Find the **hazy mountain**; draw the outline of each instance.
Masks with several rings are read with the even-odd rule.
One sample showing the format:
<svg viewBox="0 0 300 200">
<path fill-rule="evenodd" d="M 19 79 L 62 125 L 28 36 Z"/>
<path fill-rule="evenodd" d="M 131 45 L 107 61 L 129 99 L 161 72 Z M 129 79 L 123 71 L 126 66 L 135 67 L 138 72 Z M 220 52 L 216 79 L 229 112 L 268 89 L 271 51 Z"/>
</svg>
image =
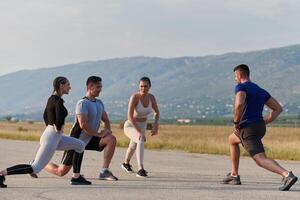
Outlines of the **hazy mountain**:
<svg viewBox="0 0 300 200">
<path fill-rule="evenodd" d="M 103 77 L 103 91 L 101 97 L 112 119 L 122 119 L 126 116 L 127 102 L 131 94 L 137 90 L 137 83 L 140 77 L 148 76 L 153 80 L 151 92 L 156 95 L 162 114 L 162 118 L 173 118 L 190 117 L 199 118 L 207 116 L 226 115 L 232 112 L 232 101 L 234 84 L 233 67 L 241 63 L 247 63 L 250 67 L 252 80 L 258 83 L 266 89 L 284 105 L 286 113 L 295 114 L 299 113 L 300 99 L 300 85 L 299 81 L 300 67 L 300 44 L 287 47 L 242 53 L 231 53 L 215 56 L 169 58 L 139 57 L 108 59 L 110 60 L 91 61 L 44 69 L 32 70 L 26 70 L 0 76 L 0 90 L 2 94 L 0 98 L 0 112 L 2 117 L 10 115 L 17 115 L 24 118 L 41 119 L 43 109 L 52 89 L 52 81 L 55 76 L 62 75 L 67 76 L 70 80 L 72 88 L 70 95 L 64 97 L 66 105 L 73 115 L 76 101 L 85 95 L 85 82 L 88 76 L 97 75 Z"/>
</svg>

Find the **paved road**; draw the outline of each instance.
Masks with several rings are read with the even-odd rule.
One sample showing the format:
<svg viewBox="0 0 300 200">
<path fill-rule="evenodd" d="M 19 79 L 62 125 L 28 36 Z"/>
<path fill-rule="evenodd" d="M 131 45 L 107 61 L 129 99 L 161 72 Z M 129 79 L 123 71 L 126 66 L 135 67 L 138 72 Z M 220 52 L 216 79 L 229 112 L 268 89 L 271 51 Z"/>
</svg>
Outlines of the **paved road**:
<svg viewBox="0 0 300 200">
<path fill-rule="evenodd" d="M 131 200 L 156 199 L 154 200 L 201 199 L 240 199 L 268 199 L 272 200 L 281 199 L 300 199 L 300 185 L 296 184 L 289 192 L 276 191 L 282 178 L 257 167 L 251 159 L 247 158 L 242 158 L 241 165 L 241 172 L 243 185 L 239 186 L 233 186 L 218 184 L 224 174 L 229 171 L 230 164 L 228 156 L 221 156 L 197 154 L 192 154 L 180 152 L 166 151 L 146 151 L 146 160 L 145 164 L 146 168 L 149 172 L 149 178 L 145 179 L 135 177 L 134 175 L 123 172 L 120 166 L 126 149 L 119 148 L 116 152 L 111 168 L 114 173 L 120 180 L 116 182 L 101 181 L 97 179 L 102 161 L 102 153 L 88 151 L 85 155 L 82 171 L 89 180 L 92 180 L 93 185 L 89 186 L 70 186 L 69 181 L 72 174 L 69 174 L 65 177 L 56 177 L 43 171 L 39 175 L 40 179 L 32 179 L 27 175 L 11 176 L 7 177 L 8 188 L 0 189 L 0 200 L 34 200 L 41 199 L 45 200 L 70 199 L 75 200 L 102 199 L 109 200 L 114 199 Z M 33 158 L 38 145 L 36 142 L 29 142 L 5 140 L 0 140 L 0 168 L 8 167 L 14 164 L 27 162 Z M 300 162 L 290 162 L 280 161 L 284 166 L 293 170 L 295 174 L 300 175 Z M 56 162 L 60 161 L 62 153 L 58 152 L 52 160 Z M 132 165 L 136 166 L 135 158 Z"/>
</svg>

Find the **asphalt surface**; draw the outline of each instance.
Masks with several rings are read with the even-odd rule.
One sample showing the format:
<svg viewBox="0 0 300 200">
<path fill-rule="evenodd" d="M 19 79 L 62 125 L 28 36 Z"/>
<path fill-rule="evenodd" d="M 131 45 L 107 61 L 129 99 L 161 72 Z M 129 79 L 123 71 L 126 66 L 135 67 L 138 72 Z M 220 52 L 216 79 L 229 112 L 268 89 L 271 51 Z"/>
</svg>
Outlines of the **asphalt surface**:
<svg viewBox="0 0 300 200">
<path fill-rule="evenodd" d="M 102 161 L 103 153 L 88 151 L 85 154 L 82 168 L 82 172 L 86 178 L 94 183 L 90 186 L 71 186 L 69 183 L 72 174 L 70 173 L 64 177 L 57 177 L 44 171 L 40 172 L 38 180 L 25 175 L 7 176 L 6 184 L 9 188 L 0 188 L 0 200 L 35 200 L 39 199 L 48 200 L 76 200 L 101 199 L 110 200 L 114 199 L 131 200 L 139 200 L 148 199 L 163 200 L 170 199 L 175 200 L 180 199 L 204 199 L 240 199 L 268 199 L 272 200 L 281 199 L 300 199 L 300 186 L 298 182 L 287 192 L 282 192 L 277 189 L 280 185 L 281 177 L 258 167 L 250 158 L 242 157 L 240 165 L 240 170 L 242 185 L 240 186 L 223 185 L 219 182 L 230 171 L 230 162 L 228 156 L 222 156 L 198 154 L 194 154 L 172 151 L 145 151 L 145 167 L 149 174 L 149 178 L 138 178 L 133 174 L 128 174 L 120 168 L 126 149 L 118 148 L 112 161 L 111 170 L 120 180 L 115 182 L 98 180 L 99 171 Z M 38 142 L 30 142 L 6 140 L 0 140 L 0 168 L 2 169 L 15 164 L 27 163 L 33 159 L 38 146 Z M 295 174 L 300 176 L 300 162 L 286 161 L 278 161 L 285 167 L 292 170 Z M 57 152 L 52 161 L 59 163 L 63 152 Z M 132 162 L 134 170 L 136 170 L 135 156 Z"/>
</svg>

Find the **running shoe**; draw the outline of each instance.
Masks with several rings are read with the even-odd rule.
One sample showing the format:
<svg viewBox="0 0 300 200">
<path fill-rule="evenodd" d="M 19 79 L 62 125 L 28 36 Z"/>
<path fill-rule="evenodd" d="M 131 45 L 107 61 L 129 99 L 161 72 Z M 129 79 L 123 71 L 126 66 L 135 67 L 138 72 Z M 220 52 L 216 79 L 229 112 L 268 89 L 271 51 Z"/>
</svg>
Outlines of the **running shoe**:
<svg viewBox="0 0 300 200">
<path fill-rule="evenodd" d="M 120 166 L 128 173 L 133 173 L 134 172 L 132 168 L 132 164 L 131 166 L 128 162 L 128 164 L 124 163 Z"/>
<path fill-rule="evenodd" d="M 240 177 L 239 175 L 235 176 L 232 176 L 231 173 L 228 173 L 224 179 L 222 181 L 223 184 L 239 185 L 241 185 Z"/>
<path fill-rule="evenodd" d="M 282 186 L 280 187 L 279 188 L 280 191 L 287 191 L 297 182 L 298 178 L 299 177 L 295 176 L 292 172 L 289 172 L 288 176 L 283 178 L 282 181 Z"/>
<path fill-rule="evenodd" d="M 139 177 L 147 177 L 148 175 L 146 174 L 148 174 L 146 170 L 142 169 L 141 169 L 137 172 L 136 176 Z"/>
<path fill-rule="evenodd" d="M 72 178 L 70 182 L 71 185 L 89 185 L 93 184 L 89 181 L 85 179 L 83 175 L 81 175 L 77 178 L 72 177 Z"/>
<path fill-rule="evenodd" d="M 5 188 L 8 186 L 4 184 L 5 180 L 5 176 L 1 175 L 0 176 L 0 188 Z"/>
<path fill-rule="evenodd" d="M 119 179 L 115 176 L 114 176 L 112 172 L 108 170 L 105 170 L 102 174 L 100 171 L 99 180 L 117 181 Z"/>
</svg>

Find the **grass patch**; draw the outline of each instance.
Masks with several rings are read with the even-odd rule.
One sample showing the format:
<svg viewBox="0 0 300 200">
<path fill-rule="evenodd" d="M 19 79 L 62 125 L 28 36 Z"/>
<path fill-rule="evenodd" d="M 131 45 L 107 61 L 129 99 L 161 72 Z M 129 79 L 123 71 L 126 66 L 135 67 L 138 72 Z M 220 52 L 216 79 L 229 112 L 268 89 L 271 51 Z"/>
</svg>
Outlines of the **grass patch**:
<svg viewBox="0 0 300 200">
<path fill-rule="evenodd" d="M 0 138 L 3 139 L 17 140 L 30 141 L 39 141 L 40 137 L 39 135 L 33 134 L 27 134 L 13 133 L 15 134 L 10 133 L 6 133 L 0 132 Z"/>
<path fill-rule="evenodd" d="M 226 126 L 217 126 L 195 125 L 191 126 L 185 125 L 160 125 L 159 135 L 153 137 L 149 136 L 149 132 L 147 132 L 147 141 L 144 146 L 148 149 L 154 149 L 177 150 L 194 153 L 202 153 L 224 155 L 229 155 L 229 148 L 227 139 L 229 134 L 232 132 L 232 127 Z M 277 159 L 290 160 L 300 160 L 300 128 L 280 127 L 268 127 L 267 133 L 263 141 L 265 145 L 266 152 L 269 157 Z M 20 122 L 16 124 L 11 124 L 4 122 L 0 122 L 1 129 L 0 134 L 0 138 L 4 139 L 23 140 L 38 141 L 45 127 L 43 123 L 36 123 L 32 124 L 28 123 Z M 112 127 L 113 133 L 117 138 L 117 143 L 118 147 L 128 147 L 129 139 L 124 134 L 122 129 L 120 129 L 118 124 L 113 124 Z M 64 131 L 68 134 L 71 124 L 67 124 Z M 248 154 L 241 146 L 241 155 L 248 156 Z M 22 131 L 21 129 L 17 127 L 22 127 Z"/>
</svg>

